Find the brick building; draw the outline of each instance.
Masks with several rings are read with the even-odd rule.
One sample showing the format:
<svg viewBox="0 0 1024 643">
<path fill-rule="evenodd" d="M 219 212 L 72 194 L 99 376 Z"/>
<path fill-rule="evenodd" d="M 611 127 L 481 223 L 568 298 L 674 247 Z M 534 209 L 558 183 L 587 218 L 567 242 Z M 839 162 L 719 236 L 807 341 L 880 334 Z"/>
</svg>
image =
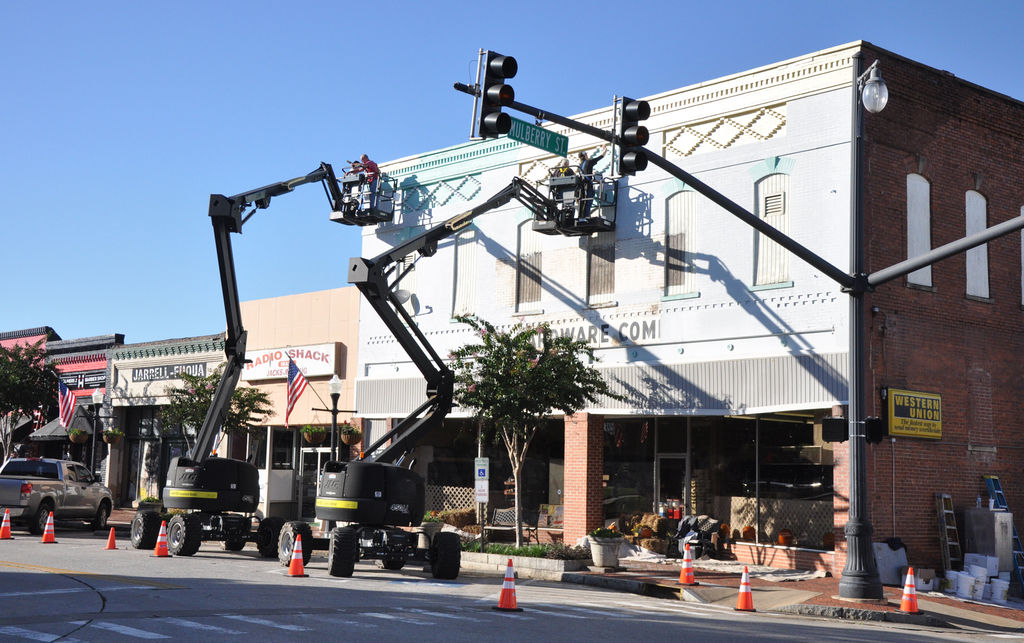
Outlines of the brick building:
<svg viewBox="0 0 1024 643">
<path fill-rule="evenodd" d="M 624 400 L 606 399 L 572 417 L 551 420 L 528 457 L 525 507 L 543 514 L 557 506 L 566 543 L 620 514 L 642 511 L 713 515 L 740 537 L 749 526 L 750 542 L 735 548 L 736 555 L 763 562 L 843 569 L 849 464 L 847 444 L 823 441 L 821 419 L 841 412 L 848 401 L 850 306 L 841 286 L 654 165 L 633 177 L 617 177 L 610 153 L 596 168 L 617 181 L 614 230 L 579 237 L 535 233 L 532 213 L 517 203 L 497 209 L 439 245 L 436 255 L 407 261 L 408 310 L 441 356 L 472 339 L 452 317 L 470 312 L 502 328 L 539 323 L 588 341 L 600 360 L 596 365 Z M 864 42 L 856 42 L 649 97 L 651 148 L 848 274 L 854 187 L 863 178 L 864 252 L 869 273 L 1021 214 L 1024 104 Z M 867 414 L 888 418 L 889 391 L 905 391 L 906 399 L 940 400 L 941 412 L 919 432 L 898 416 L 890 422 L 895 436 L 868 447 L 868 499 L 875 540 L 901 538 L 914 565 L 941 567 L 934 494 L 949 493 L 960 510 L 986 494 L 982 475 L 1000 475 L 1011 507 L 1024 507 L 1020 454 L 1024 441 L 1013 428 L 1024 371 L 1016 357 L 1024 293 L 1021 234 L 1015 233 L 881 286 L 866 296 Z M 380 164 L 401 190 L 394 221 L 363 230 L 363 257 L 375 255 L 495 194 L 515 176 L 545 188 L 558 156 L 502 138 L 458 145 Z M 422 380 L 390 333 L 364 303 L 360 320 L 356 405 L 370 438 L 423 402 Z M 471 486 L 476 433 L 468 413 L 458 408 L 417 453 L 431 486 L 455 489 Z M 879 114 L 863 114 L 863 155 L 854 162 L 856 76 L 876 60 L 889 89 L 889 105 Z M 546 128 L 569 136 L 569 159 L 600 149 L 596 138 L 548 124 Z M 503 504 L 503 452 L 491 449 L 491 506 Z M 603 107 L 572 117 L 595 127 L 613 129 L 614 107 Z"/>
</svg>

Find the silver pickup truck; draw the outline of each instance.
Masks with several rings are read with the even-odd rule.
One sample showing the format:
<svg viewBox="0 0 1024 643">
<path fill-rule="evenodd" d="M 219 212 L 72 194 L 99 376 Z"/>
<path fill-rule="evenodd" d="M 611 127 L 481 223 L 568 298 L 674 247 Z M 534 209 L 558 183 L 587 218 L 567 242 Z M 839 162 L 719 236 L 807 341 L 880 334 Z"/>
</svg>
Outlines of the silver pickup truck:
<svg viewBox="0 0 1024 643">
<path fill-rule="evenodd" d="M 79 520 L 90 522 L 94 529 L 105 529 L 112 507 L 111 492 L 83 464 L 70 461 L 41 458 L 14 458 L 7 461 L 0 470 L 0 518 L 4 509 L 9 509 L 12 522 L 25 524 L 30 532 L 37 535 L 44 531 L 49 514 L 52 510 L 55 520 Z"/>
</svg>

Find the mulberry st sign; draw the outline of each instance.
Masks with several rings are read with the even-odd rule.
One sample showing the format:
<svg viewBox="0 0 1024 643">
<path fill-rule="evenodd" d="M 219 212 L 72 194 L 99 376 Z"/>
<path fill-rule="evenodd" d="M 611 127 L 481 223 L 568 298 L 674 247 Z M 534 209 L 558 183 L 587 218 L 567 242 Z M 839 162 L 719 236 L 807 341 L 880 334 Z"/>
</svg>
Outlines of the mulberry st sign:
<svg viewBox="0 0 1024 643">
<path fill-rule="evenodd" d="M 568 157 L 568 137 L 516 118 L 511 117 L 512 124 L 508 135 L 510 139 L 530 145 L 562 157 Z"/>
<path fill-rule="evenodd" d="M 892 389 L 888 389 L 888 396 L 889 434 L 896 436 L 937 439 L 942 438 L 941 396 L 936 394 Z"/>
</svg>

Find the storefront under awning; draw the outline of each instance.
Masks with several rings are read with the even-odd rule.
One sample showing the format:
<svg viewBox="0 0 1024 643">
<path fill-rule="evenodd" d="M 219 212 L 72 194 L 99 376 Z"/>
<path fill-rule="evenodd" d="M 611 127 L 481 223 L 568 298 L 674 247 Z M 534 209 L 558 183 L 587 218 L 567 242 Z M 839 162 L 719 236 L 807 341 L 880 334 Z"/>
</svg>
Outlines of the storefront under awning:
<svg viewBox="0 0 1024 643">
<path fill-rule="evenodd" d="M 86 414 L 80 407 L 75 410 L 70 427 L 62 427 L 58 418 L 56 418 L 34 432 L 27 438 L 31 441 L 67 440 L 68 436 L 67 431 L 72 428 L 81 430 L 90 435 L 93 433 L 93 418 Z"/>
</svg>

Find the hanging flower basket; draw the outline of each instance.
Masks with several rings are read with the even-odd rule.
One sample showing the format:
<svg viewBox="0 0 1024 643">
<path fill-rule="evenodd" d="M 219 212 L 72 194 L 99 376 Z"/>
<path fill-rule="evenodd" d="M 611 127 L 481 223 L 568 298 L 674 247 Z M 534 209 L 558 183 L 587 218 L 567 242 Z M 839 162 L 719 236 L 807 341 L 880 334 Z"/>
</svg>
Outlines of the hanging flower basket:
<svg viewBox="0 0 1024 643">
<path fill-rule="evenodd" d="M 87 442 L 90 435 L 84 431 L 77 429 L 69 429 L 67 433 L 70 441 L 77 444 L 81 444 Z"/>
<path fill-rule="evenodd" d="M 362 432 L 352 424 L 346 423 L 339 427 L 342 442 L 347 445 L 355 444 L 361 441 L 362 437 Z"/>
<path fill-rule="evenodd" d="M 303 434 L 304 441 L 310 444 L 319 444 L 325 441 L 327 434 L 325 431 L 309 432 L 304 431 Z"/>
<path fill-rule="evenodd" d="M 124 435 L 122 431 L 116 430 L 108 430 L 103 432 L 103 441 L 108 444 L 113 445 L 119 443 Z"/>
</svg>

